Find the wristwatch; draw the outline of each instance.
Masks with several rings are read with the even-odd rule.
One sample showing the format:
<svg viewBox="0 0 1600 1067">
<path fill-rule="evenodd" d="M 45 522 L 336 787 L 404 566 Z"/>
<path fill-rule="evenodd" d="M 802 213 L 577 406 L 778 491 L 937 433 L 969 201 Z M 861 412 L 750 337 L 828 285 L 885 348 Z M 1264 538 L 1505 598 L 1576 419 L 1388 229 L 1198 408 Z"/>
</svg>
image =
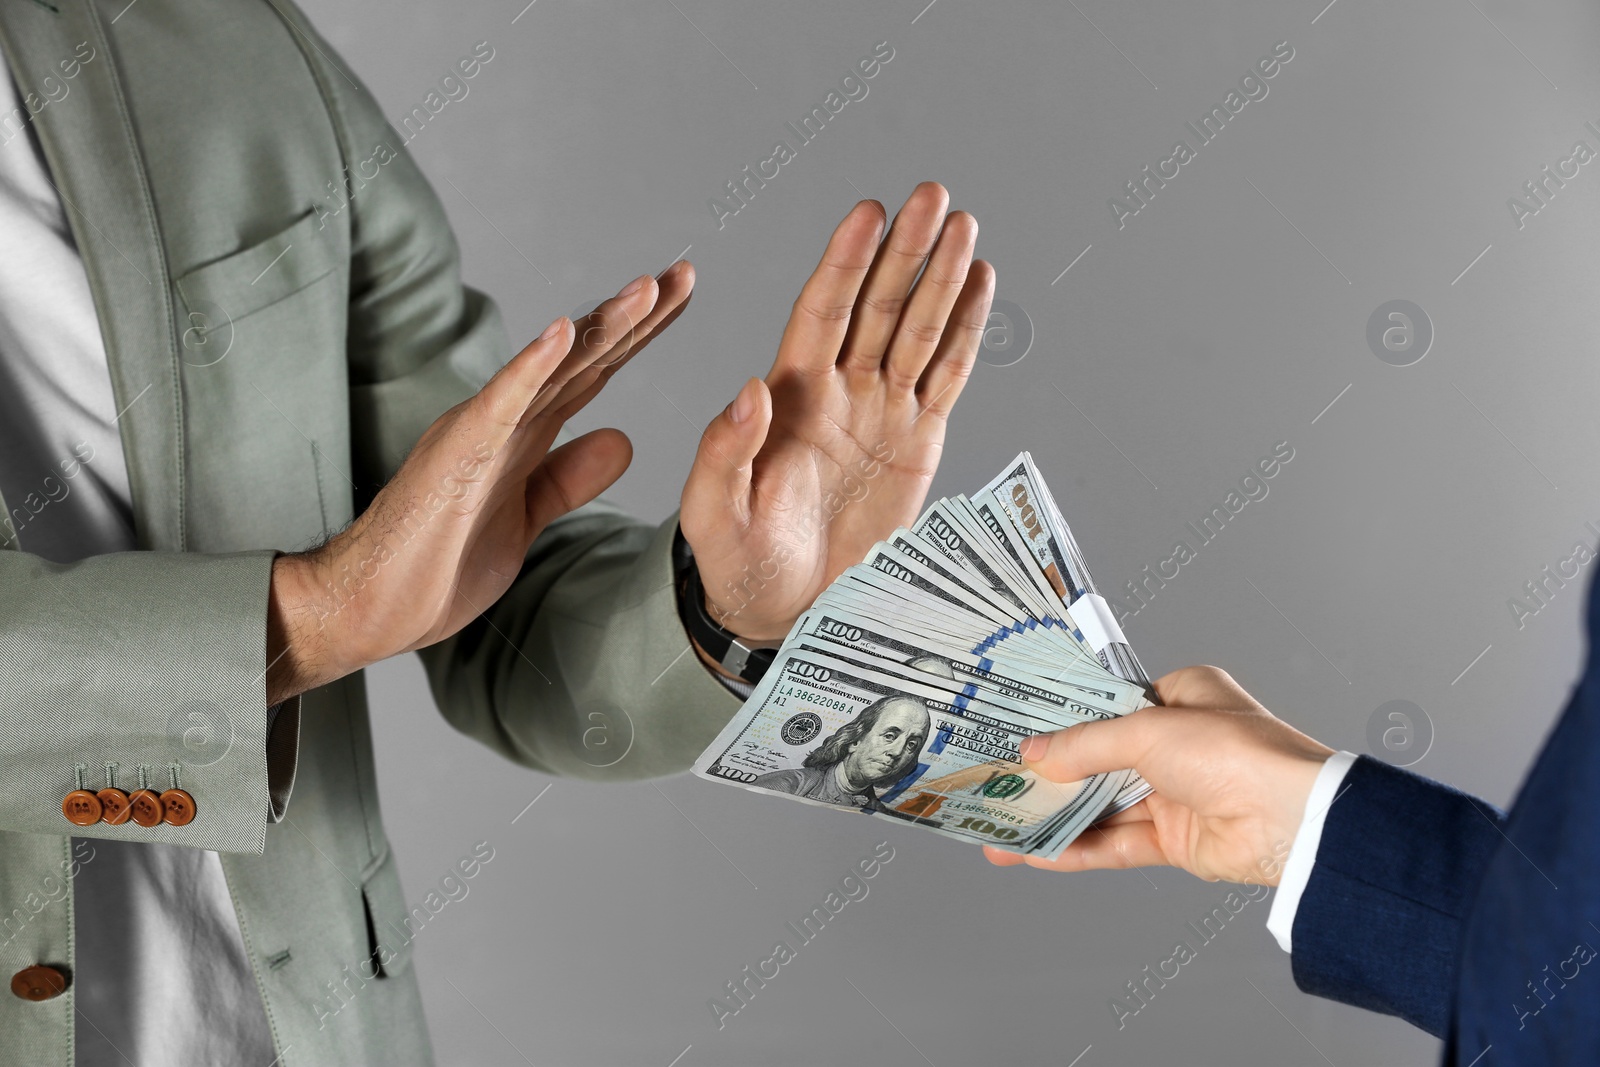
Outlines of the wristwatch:
<svg viewBox="0 0 1600 1067">
<path fill-rule="evenodd" d="M 692 550 L 683 535 L 680 527 L 675 533 L 672 555 L 679 613 L 686 630 L 696 644 L 731 674 L 751 684 L 758 683 L 774 661 L 778 645 L 753 645 L 719 625 L 706 609 L 704 590 Z"/>
</svg>

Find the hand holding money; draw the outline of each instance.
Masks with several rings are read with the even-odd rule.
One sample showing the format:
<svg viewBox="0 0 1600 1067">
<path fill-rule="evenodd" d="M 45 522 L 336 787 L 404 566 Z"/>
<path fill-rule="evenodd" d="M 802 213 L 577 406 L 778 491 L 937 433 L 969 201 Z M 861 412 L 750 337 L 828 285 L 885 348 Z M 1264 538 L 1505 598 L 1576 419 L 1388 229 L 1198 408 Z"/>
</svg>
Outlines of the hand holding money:
<svg viewBox="0 0 1600 1067">
<path fill-rule="evenodd" d="M 1024 766 L 1052 781 L 1070 781 L 1111 767 L 1134 766 L 1157 790 L 1141 802 L 1101 824 L 1102 832 L 1078 839 L 1053 859 L 988 850 L 988 859 L 999 865 L 1027 864 L 1051 870 L 1080 870 L 1162 865 L 1176 866 L 1205 879 L 1278 885 L 1282 863 L 1298 832 L 1308 796 L 1331 749 L 1274 717 L 1226 672 L 1213 666 L 1194 666 L 1170 673 L 1154 683 L 1167 707 L 1153 708 L 1127 718 L 1030 738 L 1023 748 Z"/>
<path fill-rule="evenodd" d="M 1021 761 L 1019 746 L 1038 735 L 1117 718 L 1152 703 L 1153 688 L 1089 575 L 1075 540 L 1028 453 L 1023 453 L 978 495 L 937 500 L 910 528 L 898 529 L 823 591 L 789 631 L 775 661 L 742 709 L 696 762 L 700 775 L 831 807 L 905 820 L 1016 855 L 1054 859 L 1095 820 L 1135 804 L 1150 792 L 1140 777 L 1125 769 L 1102 767 L 1071 781 L 1044 774 Z"/>
</svg>

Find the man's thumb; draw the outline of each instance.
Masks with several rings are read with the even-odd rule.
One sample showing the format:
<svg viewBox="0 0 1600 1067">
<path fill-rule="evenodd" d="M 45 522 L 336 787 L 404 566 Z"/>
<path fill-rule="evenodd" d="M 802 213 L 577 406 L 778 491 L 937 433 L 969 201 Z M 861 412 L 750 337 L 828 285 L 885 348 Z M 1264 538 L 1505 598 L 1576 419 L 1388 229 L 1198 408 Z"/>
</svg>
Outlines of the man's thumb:
<svg viewBox="0 0 1600 1067">
<path fill-rule="evenodd" d="M 1024 740 L 1019 747 L 1022 760 L 1027 767 L 1049 780 L 1059 782 L 1077 781 L 1092 775 L 1135 767 L 1146 751 L 1148 717 L 1141 719 L 1139 711 L 1128 715 L 1103 721 L 1083 723 L 1050 733 L 1037 734 Z"/>
<path fill-rule="evenodd" d="M 731 404 L 713 420 L 702 435 L 695 460 L 683 493 L 682 512 L 699 528 L 724 526 L 727 520 L 717 521 L 717 517 L 729 514 L 740 524 L 748 520 L 750 509 L 749 494 L 754 459 L 765 441 L 772 417 L 771 398 L 764 381 L 752 377 L 743 386 Z"/>
</svg>

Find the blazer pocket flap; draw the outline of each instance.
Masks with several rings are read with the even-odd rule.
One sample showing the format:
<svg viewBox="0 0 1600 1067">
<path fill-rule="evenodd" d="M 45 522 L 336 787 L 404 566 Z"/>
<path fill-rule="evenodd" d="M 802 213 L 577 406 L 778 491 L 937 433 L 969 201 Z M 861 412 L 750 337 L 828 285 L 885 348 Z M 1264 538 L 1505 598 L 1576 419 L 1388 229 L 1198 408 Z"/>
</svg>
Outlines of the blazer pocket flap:
<svg viewBox="0 0 1600 1067">
<path fill-rule="evenodd" d="M 315 209 L 311 209 L 288 227 L 255 244 L 186 273 L 176 283 L 189 312 L 209 316 L 218 315 L 232 322 L 294 293 L 332 272 L 337 265 L 333 243 L 326 235 L 319 235 Z"/>
<path fill-rule="evenodd" d="M 414 935 L 393 856 L 391 847 L 378 865 L 361 884 L 369 945 L 376 973 L 380 976 L 395 976 L 409 968 L 411 943 Z"/>
</svg>

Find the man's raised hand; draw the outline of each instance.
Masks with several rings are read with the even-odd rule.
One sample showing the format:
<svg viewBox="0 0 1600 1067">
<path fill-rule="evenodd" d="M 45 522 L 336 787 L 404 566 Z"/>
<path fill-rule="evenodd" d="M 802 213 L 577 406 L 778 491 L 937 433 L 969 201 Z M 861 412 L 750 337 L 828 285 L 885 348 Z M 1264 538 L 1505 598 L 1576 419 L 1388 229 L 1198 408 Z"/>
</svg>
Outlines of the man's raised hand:
<svg viewBox="0 0 1600 1067">
<path fill-rule="evenodd" d="M 819 264 L 797 298 L 766 380 L 751 378 L 706 430 L 682 496 L 680 526 L 697 559 L 710 612 L 725 628 L 751 641 L 775 641 L 845 568 L 860 561 L 872 544 L 916 518 L 937 468 L 949 413 L 973 367 L 993 296 L 995 272 L 986 261 L 972 259 L 978 226 L 966 211 L 947 212 L 948 194 L 939 183 L 918 184 L 882 239 L 886 213 L 876 201 L 859 201 L 835 230 Z"/>
<path fill-rule="evenodd" d="M 268 631 L 267 701 L 274 703 L 393 655 L 430 645 L 452 635 L 502 597 L 518 574 L 530 544 L 551 521 L 593 499 L 619 477 L 631 461 L 631 444 L 619 430 L 601 428 L 549 450 L 565 421 L 584 406 L 621 366 L 676 317 L 691 293 L 695 276 L 688 262 L 677 262 L 656 280 L 647 275 L 576 322 L 563 317 L 503 366 L 478 393 L 445 412 L 425 431 L 398 472 L 354 522 L 319 548 L 274 560 Z"/>
</svg>

